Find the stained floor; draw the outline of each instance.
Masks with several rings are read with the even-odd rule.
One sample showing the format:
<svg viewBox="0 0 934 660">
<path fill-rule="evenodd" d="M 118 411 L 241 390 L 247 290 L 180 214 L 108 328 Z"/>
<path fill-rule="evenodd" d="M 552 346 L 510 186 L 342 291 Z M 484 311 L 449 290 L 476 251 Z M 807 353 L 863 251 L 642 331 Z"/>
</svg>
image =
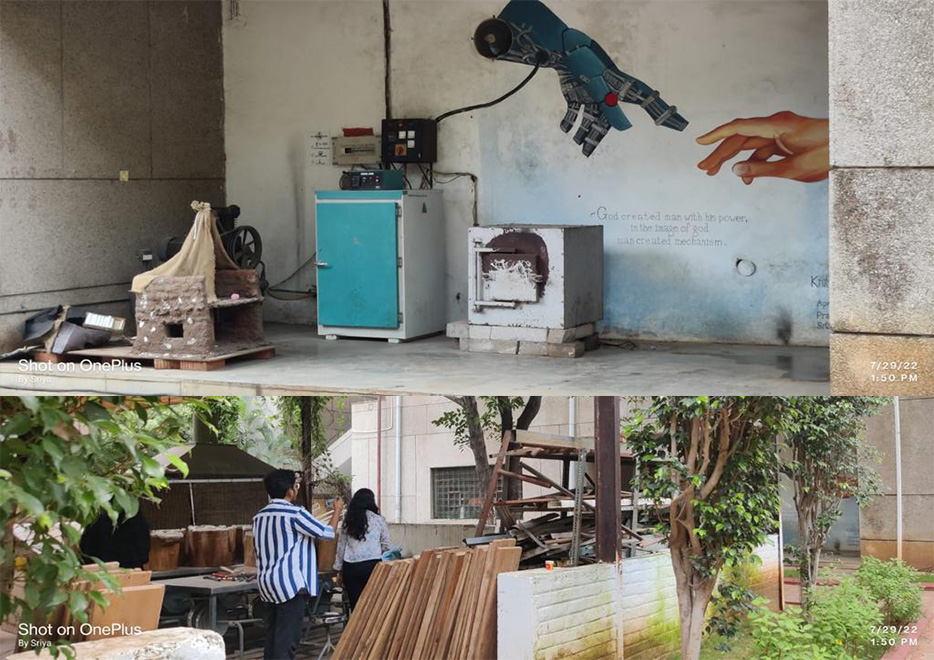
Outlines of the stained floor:
<svg viewBox="0 0 934 660">
<path fill-rule="evenodd" d="M 158 371 L 146 366 L 137 371 L 83 371 L 78 364 L 52 373 L 29 371 L 16 361 L 0 362 L 0 389 L 83 393 L 205 395 L 213 394 L 272 395 L 315 393 L 354 393 L 484 395 L 558 395 L 755 394 L 829 394 L 829 352 L 826 348 L 716 344 L 672 344 L 637 342 L 620 346 L 606 345 L 577 359 L 471 353 L 459 351 L 454 340 L 438 336 L 396 345 L 377 340 L 348 339 L 324 340 L 311 327 L 273 324 L 266 326 L 267 340 L 278 346 L 276 358 L 229 363 L 224 369 L 212 372 Z"/>
</svg>

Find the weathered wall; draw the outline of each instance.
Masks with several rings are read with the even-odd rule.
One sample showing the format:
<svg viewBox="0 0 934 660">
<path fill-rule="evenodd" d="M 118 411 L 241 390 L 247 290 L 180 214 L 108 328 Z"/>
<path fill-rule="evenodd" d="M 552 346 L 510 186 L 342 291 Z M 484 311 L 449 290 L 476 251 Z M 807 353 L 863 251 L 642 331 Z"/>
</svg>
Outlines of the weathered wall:
<svg viewBox="0 0 934 660">
<path fill-rule="evenodd" d="M 624 655 L 625 659 L 644 660 L 658 658 L 666 658 L 680 649 L 680 627 L 676 585 L 670 556 L 667 552 L 626 559 L 622 565 L 621 609 L 623 621 Z"/>
<path fill-rule="evenodd" d="M 127 315 L 129 281 L 141 268 L 136 252 L 143 248 L 157 248 L 160 238 L 186 231 L 194 217 L 189 205 L 193 199 L 224 203 L 223 103 L 220 0 L 180 0 L 176 2 L 5 0 L 0 5 L 0 303 L 0 347 L 8 347 L 18 339 L 15 326 L 36 309 L 66 303 Z M 118 182 L 120 170 L 129 170 L 129 182 Z"/>
<path fill-rule="evenodd" d="M 934 482 L 931 478 L 934 461 L 932 454 L 934 445 L 934 397 L 901 397 L 900 404 L 903 511 L 903 559 L 921 570 L 934 570 L 934 517 L 931 513 L 934 508 Z M 880 463 L 874 466 L 879 473 L 883 492 L 872 500 L 860 513 L 861 553 L 886 559 L 896 556 L 896 489 L 894 449 L 894 407 L 888 404 L 880 414 L 869 419 L 865 438 L 880 452 Z"/>
<path fill-rule="evenodd" d="M 462 545 L 465 538 L 474 536 L 474 524 L 407 524 L 389 523 L 388 527 L 392 545 L 401 547 L 403 557 L 414 556 L 426 549 Z"/>
<path fill-rule="evenodd" d="M 830 0 L 831 190 L 831 381 L 835 394 L 928 394 L 934 392 L 934 261 L 934 156 L 929 148 L 934 136 L 934 0 Z"/>
<path fill-rule="evenodd" d="M 536 569 L 502 574 L 498 577 L 497 594 L 498 657 L 514 660 L 549 660 L 567 657 L 578 657 L 591 659 L 623 657 L 619 635 L 622 628 L 621 577 L 618 568 L 611 564 L 596 564 L 555 570 Z"/>
<path fill-rule="evenodd" d="M 383 114 L 382 6 L 380 0 L 296 2 L 290 1 L 241 1 L 235 5 L 239 12 L 225 16 L 224 35 L 227 171 L 228 198 L 243 209 L 243 219 L 261 229 L 268 280 L 276 284 L 307 262 L 314 252 L 314 190 L 338 188 L 340 168 L 311 164 L 309 156 L 309 135 L 319 131 L 338 136 L 342 127 L 378 127 Z M 268 298 L 263 307 L 269 319 L 309 324 L 315 316 L 312 298 L 290 303 Z M 282 287 L 306 291 L 314 280 L 313 269 L 307 265 Z"/>
<path fill-rule="evenodd" d="M 544 71 L 515 97 L 494 108 L 449 118 L 440 127 L 439 172 L 472 172 L 479 176 L 481 224 L 521 222 L 605 224 L 606 333 L 650 338 L 768 343 L 826 344 L 827 338 L 826 182 L 811 185 L 766 178 L 748 187 L 727 171 L 712 179 L 694 166 L 711 150 L 695 145 L 694 138 L 733 118 L 768 114 L 787 109 L 811 116 L 827 116 L 826 3 L 820 0 L 681 0 L 642 2 L 554 0 L 548 3 L 563 20 L 597 39 L 621 67 L 660 89 L 692 121 L 685 134 L 654 127 L 639 107 L 625 107 L 635 126 L 626 133 L 612 132 L 589 160 L 557 126 L 565 108 L 553 71 Z M 271 282 L 288 275 L 313 254 L 313 190 L 336 187 L 340 168 L 309 163 L 306 136 L 318 130 L 334 134 L 343 126 L 377 126 L 383 112 L 382 4 L 377 1 L 288 3 L 240 1 L 239 16 L 225 23 L 228 173 L 228 194 L 263 231 Z M 393 116 L 430 117 L 450 109 L 495 98 L 516 84 L 528 71 L 514 64 L 487 62 L 474 51 L 471 38 L 477 23 L 501 11 L 504 1 L 391 0 Z M 466 318 L 467 229 L 473 220 L 471 179 L 461 178 L 445 185 L 447 309 L 449 319 Z M 714 243 L 704 246 L 631 245 L 629 239 L 668 238 L 666 232 L 643 231 L 621 216 L 641 213 L 683 216 L 675 223 Z M 281 320 L 309 321 L 310 302 L 267 305 L 267 313 Z M 736 259 L 751 259 L 759 269 L 749 278 L 735 272 Z M 305 289 L 314 277 L 307 269 L 289 285 Z M 692 212 L 704 215 L 704 220 L 687 219 Z"/>
<path fill-rule="evenodd" d="M 498 635 L 499 657 L 521 660 L 541 660 L 568 656 L 592 658 L 614 657 L 629 660 L 666 660 L 680 649 L 680 629 L 676 586 L 669 553 L 664 552 L 623 560 L 618 568 L 609 564 L 597 564 L 574 568 L 538 569 L 502 574 L 498 579 L 498 628 L 509 633 Z M 774 609 L 778 602 L 780 557 L 777 536 L 773 535 L 755 552 L 763 562 L 725 571 L 721 577 L 736 580 L 769 600 Z"/>
</svg>

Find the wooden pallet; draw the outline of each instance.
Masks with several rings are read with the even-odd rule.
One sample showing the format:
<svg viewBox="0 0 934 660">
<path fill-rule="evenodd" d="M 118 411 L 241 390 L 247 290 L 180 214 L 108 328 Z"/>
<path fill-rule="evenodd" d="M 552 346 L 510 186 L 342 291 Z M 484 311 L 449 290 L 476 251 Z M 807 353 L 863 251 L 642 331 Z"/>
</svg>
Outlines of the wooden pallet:
<svg viewBox="0 0 934 660">
<path fill-rule="evenodd" d="M 35 352 L 32 357 L 33 361 L 54 363 L 79 361 L 87 359 L 99 362 L 150 363 L 156 370 L 175 369 L 186 371 L 210 371 L 224 368 L 228 362 L 244 359 L 268 359 L 275 356 L 275 347 L 270 344 L 202 358 L 193 358 L 177 359 L 133 354 L 131 346 L 116 346 L 76 350 L 63 355 L 59 355 L 42 351 Z"/>
<path fill-rule="evenodd" d="M 427 660 L 441 658 L 456 660 L 490 660 L 496 657 L 496 584 L 498 574 L 518 569 L 521 551 L 514 539 L 503 539 L 475 548 L 442 548 L 426 550 L 417 558 L 380 563 L 374 570 L 350 618 L 331 660 L 381 659 L 386 660 Z"/>
</svg>

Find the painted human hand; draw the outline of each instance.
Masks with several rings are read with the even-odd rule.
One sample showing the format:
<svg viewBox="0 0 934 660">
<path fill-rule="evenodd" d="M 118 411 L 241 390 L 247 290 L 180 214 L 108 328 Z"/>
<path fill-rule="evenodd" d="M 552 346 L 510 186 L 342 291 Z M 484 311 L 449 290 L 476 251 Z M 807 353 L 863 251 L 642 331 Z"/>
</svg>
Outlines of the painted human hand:
<svg viewBox="0 0 934 660">
<path fill-rule="evenodd" d="M 696 139 L 702 145 L 720 144 L 697 165 L 710 176 L 717 175 L 724 163 L 743 151 L 754 150 L 748 158 L 733 165 L 732 172 L 749 185 L 758 177 L 776 177 L 805 182 L 817 182 L 827 178 L 829 171 L 829 120 L 825 119 L 803 117 L 792 112 L 782 111 L 767 117 L 743 118 L 724 124 Z M 769 160 L 777 156 L 778 160 Z"/>
</svg>

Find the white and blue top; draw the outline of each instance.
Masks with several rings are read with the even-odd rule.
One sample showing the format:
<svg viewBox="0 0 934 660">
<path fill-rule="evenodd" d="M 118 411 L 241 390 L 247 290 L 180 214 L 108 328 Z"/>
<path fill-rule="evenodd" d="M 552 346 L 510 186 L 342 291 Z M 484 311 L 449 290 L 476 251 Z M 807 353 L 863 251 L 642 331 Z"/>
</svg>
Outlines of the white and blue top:
<svg viewBox="0 0 934 660">
<path fill-rule="evenodd" d="M 344 529 L 339 536 L 335 560 L 333 568 L 336 572 L 342 570 L 344 562 L 353 563 L 381 559 L 382 554 L 390 550 L 390 539 L 387 523 L 383 517 L 371 511 L 366 511 L 367 517 L 367 531 L 362 541 L 351 537 Z"/>
<path fill-rule="evenodd" d="M 252 526 L 254 536 L 253 540 L 257 566 L 257 583 L 262 600 L 275 603 L 283 603 L 295 597 L 303 587 L 311 597 L 317 594 L 317 564 L 313 538 L 331 539 L 335 537 L 334 530 L 316 519 L 303 507 L 281 499 L 271 499 L 269 503 L 254 516 Z"/>
</svg>

